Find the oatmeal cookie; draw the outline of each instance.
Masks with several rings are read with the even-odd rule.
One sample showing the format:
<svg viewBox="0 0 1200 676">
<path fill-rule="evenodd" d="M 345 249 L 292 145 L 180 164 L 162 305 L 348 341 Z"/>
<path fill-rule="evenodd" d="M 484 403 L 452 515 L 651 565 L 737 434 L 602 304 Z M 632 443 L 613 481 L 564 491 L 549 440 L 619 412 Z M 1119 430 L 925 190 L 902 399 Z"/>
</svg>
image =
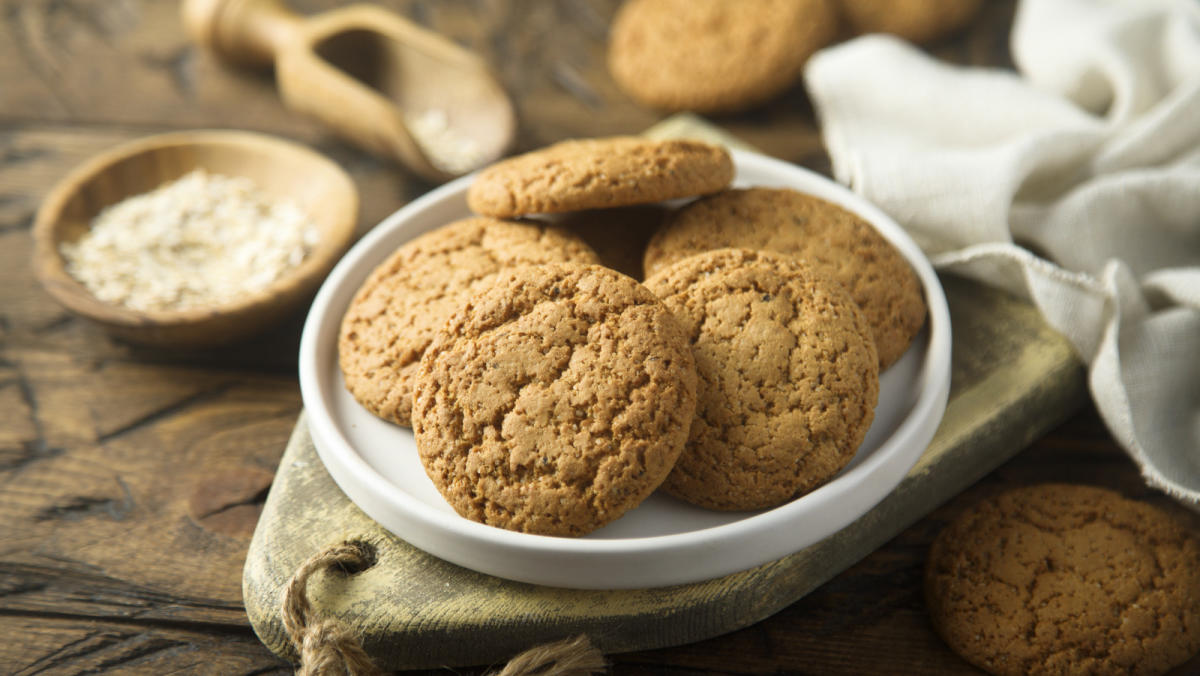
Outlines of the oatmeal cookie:
<svg viewBox="0 0 1200 676">
<path fill-rule="evenodd" d="M 505 270 L 490 289 L 475 297 L 443 325 L 422 359 L 414 397 L 414 430 L 421 461 L 437 489 L 462 517 L 521 532 L 565 536 L 580 536 L 613 521 L 646 499 L 667 476 L 683 447 L 695 407 L 696 374 L 692 354 L 678 321 L 650 291 L 629 277 L 597 265 L 558 264 Z"/>
<path fill-rule="evenodd" d="M 750 4 L 740 0 L 630 0 L 622 6 L 613 20 L 608 48 L 608 68 L 618 86 L 639 103 L 662 110 L 692 110 L 700 112 L 727 112 L 745 109 L 774 97 L 797 81 L 810 54 L 836 39 L 839 19 L 832 0 L 759 0 Z"/>
<path fill-rule="evenodd" d="M 1161 674 L 1186 661 L 1200 649 L 1200 547 L 1194 534 L 1162 510 L 1105 489 L 1080 485 L 1046 484 L 1014 489 L 967 509 L 938 535 L 930 551 L 925 578 L 927 605 L 936 630 L 956 652 L 975 665 L 994 674 Z"/>
<path fill-rule="evenodd" d="M 468 204 L 475 213 L 502 218 L 528 214 L 551 213 L 642 204 L 713 193 L 729 185 L 734 175 L 732 159 L 723 147 L 692 140 L 653 140 L 636 137 L 610 137 L 565 141 L 499 162 L 482 171 L 468 189 Z"/>
<path fill-rule="evenodd" d="M 857 306 L 837 283 L 796 259 L 763 251 L 721 249 L 686 258 L 650 277 L 645 283 L 681 321 L 693 348 L 698 374 L 698 405 L 686 448 L 663 487 L 669 493 L 700 506 L 725 510 L 746 510 L 775 506 L 824 484 L 852 459 L 871 424 L 878 397 L 878 360 L 866 322 Z"/>
<path fill-rule="evenodd" d="M 870 325 L 882 367 L 886 369 L 905 352 L 925 322 L 926 308 L 921 282 L 900 252 L 862 218 L 825 200 L 790 189 L 753 188 L 726 191 L 694 202 L 672 215 L 646 247 L 645 272 L 649 276 L 678 260 L 706 250 L 727 247 L 767 250 L 802 259 L 838 281 L 860 305 Z"/>
<path fill-rule="evenodd" d="M 569 261 L 597 263 L 596 254 L 577 237 L 561 229 L 488 218 L 471 218 L 457 221 L 420 236 L 403 245 L 373 271 L 360 288 L 343 317 L 338 341 L 339 361 L 347 388 L 359 403 L 379 417 L 401 425 L 409 425 L 412 394 L 412 379 L 422 354 L 437 328 L 469 297 L 492 282 L 499 270 L 513 266 Z"/>
</svg>

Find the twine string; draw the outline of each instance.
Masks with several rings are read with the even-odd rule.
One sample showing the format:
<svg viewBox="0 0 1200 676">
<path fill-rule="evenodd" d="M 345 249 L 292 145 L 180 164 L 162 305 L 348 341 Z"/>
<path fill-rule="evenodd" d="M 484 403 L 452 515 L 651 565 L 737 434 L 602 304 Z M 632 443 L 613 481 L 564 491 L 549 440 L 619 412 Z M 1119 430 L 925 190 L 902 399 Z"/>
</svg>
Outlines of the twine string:
<svg viewBox="0 0 1200 676">
<path fill-rule="evenodd" d="M 361 541 L 345 541 L 317 553 L 301 564 L 286 585 L 281 610 L 284 629 L 299 656 L 300 662 L 296 672 L 297 676 L 381 676 L 384 672 L 373 663 L 357 636 L 335 619 L 322 617 L 313 608 L 308 598 L 307 587 L 310 577 L 319 570 L 336 569 L 348 574 L 366 569 L 375 563 L 374 546 Z M 606 664 L 602 654 L 593 647 L 584 634 L 572 638 L 536 646 L 516 655 L 498 672 L 490 672 L 488 676 L 589 676 L 605 671 Z"/>
<path fill-rule="evenodd" d="M 542 644 L 529 649 L 512 658 L 505 667 L 498 672 L 490 672 L 487 676 L 586 676 L 602 673 L 606 670 L 606 663 L 601 653 L 592 646 L 586 635 L 581 634 L 574 637 L 551 643 Z"/>
<path fill-rule="evenodd" d="M 365 542 L 342 542 L 315 554 L 301 564 L 286 586 L 282 607 L 283 627 L 300 657 L 300 665 L 296 672 L 297 676 L 380 676 L 383 672 L 376 667 L 364 650 L 358 638 L 335 620 L 321 618 L 315 614 L 306 593 L 309 578 L 318 570 L 338 568 L 346 572 L 366 568 L 374 561 L 373 550 Z"/>
</svg>

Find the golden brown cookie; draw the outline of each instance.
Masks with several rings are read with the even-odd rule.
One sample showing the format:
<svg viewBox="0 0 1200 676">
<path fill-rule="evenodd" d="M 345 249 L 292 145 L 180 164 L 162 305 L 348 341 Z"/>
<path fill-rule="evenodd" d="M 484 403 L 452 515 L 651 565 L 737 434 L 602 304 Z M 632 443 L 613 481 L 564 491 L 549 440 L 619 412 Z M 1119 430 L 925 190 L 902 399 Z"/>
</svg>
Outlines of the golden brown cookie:
<svg viewBox="0 0 1200 676">
<path fill-rule="evenodd" d="M 343 318 L 339 339 L 339 361 L 347 388 L 359 403 L 379 417 L 401 425 L 409 425 L 413 377 L 422 354 L 437 328 L 466 300 L 489 283 L 505 267 L 567 261 L 597 263 L 595 253 L 577 237 L 560 229 L 486 218 L 468 218 L 436 229 L 405 243 L 371 273 L 360 288 Z"/>
<path fill-rule="evenodd" d="M 526 214 L 553 213 L 641 204 L 712 193 L 722 189 L 732 181 L 734 170 L 731 157 L 723 147 L 692 140 L 653 140 L 635 137 L 611 137 L 565 141 L 502 161 L 487 168 L 477 177 L 468 190 L 468 204 L 475 213 L 503 218 Z"/>
<path fill-rule="evenodd" d="M 646 284 L 682 322 L 691 343 L 699 376 L 697 409 L 686 448 L 663 487 L 669 493 L 703 507 L 726 510 L 754 509 L 775 506 L 822 485 L 850 461 L 870 426 L 878 396 L 878 360 L 865 320 L 857 306 L 837 283 L 797 260 L 769 252 L 722 248 L 685 259 L 647 279 Z"/>
<path fill-rule="evenodd" d="M 893 34 L 915 43 L 928 43 L 945 36 L 967 25 L 976 15 L 982 4 L 981 0 L 836 0 L 844 22 L 852 34 L 883 33 Z"/>
<path fill-rule="evenodd" d="M 628 0 L 613 18 L 608 49 L 608 68 L 619 88 L 644 105 L 665 110 L 693 110 L 703 112 L 725 112 L 744 109 L 763 102 L 792 85 L 800 76 L 804 63 L 813 52 L 835 40 L 839 21 L 832 0 L 759 0 L 750 4 L 740 0 Z"/>
<path fill-rule="evenodd" d="M 745 190 L 731 190 L 698 200 L 674 214 L 648 244 L 645 259 L 645 271 L 648 276 L 678 260 L 703 251 L 724 247 L 737 247 L 775 251 L 804 260 L 840 282 L 860 306 L 872 328 L 881 368 L 885 369 L 903 354 L 925 321 L 926 309 L 921 283 L 903 256 L 866 221 L 834 204 L 793 190 L 757 188 Z"/>
<path fill-rule="evenodd" d="M 597 253 L 602 264 L 638 280 L 644 277 L 642 268 L 645 249 L 650 238 L 659 228 L 670 211 L 663 205 L 651 204 L 609 209 L 598 209 L 560 214 L 550 222 L 555 225 L 577 235 Z"/>
<path fill-rule="evenodd" d="M 973 664 L 995 674 L 1162 674 L 1200 651 L 1200 546 L 1192 533 L 1157 507 L 1127 499 L 1109 490 L 1079 485 L 1045 484 L 1012 490 L 968 509 L 943 530 L 932 545 L 925 577 L 926 600 L 934 625 L 950 647 Z"/>
<path fill-rule="evenodd" d="M 419 454 L 432 481 L 461 516 L 502 528 L 546 535 L 583 535 L 616 519 L 650 495 L 670 471 L 685 442 L 695 406 L 696 373 L 692 355 L 679 323 L 655 296 L 631 278 L 597 265 L 560 264 L 505 270 L 494 285 L 461 309 L 441 328 L 422 359 L 415 392 L 413 422 Z"/>
</svg>

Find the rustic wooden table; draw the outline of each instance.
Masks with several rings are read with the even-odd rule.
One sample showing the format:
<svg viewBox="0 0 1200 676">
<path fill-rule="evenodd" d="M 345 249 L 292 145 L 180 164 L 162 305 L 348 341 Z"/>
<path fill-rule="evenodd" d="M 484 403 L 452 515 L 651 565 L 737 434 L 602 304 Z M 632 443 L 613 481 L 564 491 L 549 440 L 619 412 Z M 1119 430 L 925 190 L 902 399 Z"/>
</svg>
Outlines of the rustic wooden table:
<svg viewBox="0 0 1200 676">
<path fill-rule="evenodd" d="M 250 343 L 225 349 L 182 353 L 138 349 L 111 340 L 91 325 L 66 313 L 39 288 L 30 271 L 30 226 L 40 199 L 63 174 L 90 155 L 132 138 L 168 130 L 210 127 L 250 128 L 298 139 L 335 159 L 350 171 L 363 197 L 360 233 L 431 186 L 339 142 L 314 124 L 282 109 L 269 74 L 231 71 L 187 43 L 174 0 L 5 0 L 0 30 L 0 673 L 283 673 L 291 668 L 263 647 L 250 629 L 241 601 L 241 572 L 246 549 L 274 470 L 301 407 L 294 365 L 301 317 Z M 1006 487 L 1050 480 L 1073 480 L 1102 485 L 1161 504 L 1090 408 L 809 596 L 748 629 L 692 645 L 612 656 L 613 673 L 847 673 L 976 673 L 946 648 L 930 628 L 921 597 L 921 573 L 928 545 L 941 526 L 966 505 Z M 603 43 L 614 0 L 564 0 L 543 3 L 397 0 L 387 5 L 483 53 L 494 65 L 519 106 L 522 149 L 568 137 L 640 132 L 659 118 L 616 92 L 603 66 Z M 799 87 L 762 109 L 714 121 L 769 153 L 820 171 L 828 167 L 810 106 Z M 1013 2 L 990 2 L 971 30 L 933 48 L 953 62 L 1006 66 Z M 333 0 L 296 0 L 292 5 L 305 14 L 333 7 Z"/>
</svg>

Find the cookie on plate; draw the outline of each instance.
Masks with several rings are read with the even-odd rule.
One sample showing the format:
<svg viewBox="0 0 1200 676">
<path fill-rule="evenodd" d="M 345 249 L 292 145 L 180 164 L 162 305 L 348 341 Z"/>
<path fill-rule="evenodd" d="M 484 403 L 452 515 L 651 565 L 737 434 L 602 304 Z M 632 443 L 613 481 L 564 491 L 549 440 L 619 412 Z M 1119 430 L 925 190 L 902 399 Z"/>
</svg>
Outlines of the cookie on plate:
<svg viewBox="0 0 1200 676">
<path fill-rule="evenodd" d="M 863 313 L 837 283 L 796 259 L 763 251 L 721 249 L 686 258 L 650 277 L 645 283 L 681 321 L 690 340 L 699 377 L 697 410 L 686 448 L 662 488 L 669 493 L 700 506 L 723 510 L 748 510 L 775 506 L 824 484 L 853 458 L 870 425 L 878 397 L 878 360 Z"/>
<path fill-rule="evenodd" d="M 840 282 L 861 307 L 870 325 L 883 370 L 888 367 L 905 352 L 925 322 L 926 308 L 921 282 L 900 252 L 862 218 L 825 200 L 789 189 L 757 188 L 725 191 L 694 202 L 672 215 L 647 246 L 644 271 L 649 276 L 674 262 L 703 251 L 724 247 L 770 250 L 804 260 Z"/>
<path fill-rule="evenodd" d="M 422 354 L 437 328 L 468 298 L 492 282 L 498 272 L 505 267 L 568 261 L 596 263 L 596 255 L 581 239 L 561 229 L 479 217 L 457 221 L 420 236 L 401 246 L 368 276 L 343 316 L 339 338 L 339 361 L 347 389 L 361 405 L 379 417 L 401 425 L 409 425 L 412 394 L 412 379 Z"/>
<path fill-rule="evenodd" d="M 696 373 L 691 351 L 678 321 L 650 291 L 627 276 L 597 265 L 557 264 L 502 271 L 495 284 L 464 306 L 441 328 L 422 359 L 415 391 L 413 419 L 416 444 L 426 471 L 447 502 L 463 517 L 502 528 L 546 535 L 579 536 L 611 522 L 649 497 L 667 475 L 684 446 L 695 407 Z"/>
<path fill-rule="evenodd" d="M 792 85 L 800 76 L 805 62 L 813 52 L 835 40 L 839 21 L 832 0 L 760 0 L 751 4 L 740 0 L 629 0 L 618 11 L 611 26 L 607 57 L 609 70 L 618 86 L 639 103 L 663 110 L 693 110 L 701 112 L 726 112 L 744 109 L 763 102 Z"/>
<path fill-rule="evenodd" d="M 994 674 L 1162 674 L 1200 651 L 1200 545 L 1193 534 L 1163 510 L 1104 489 L 1079 485 L 1045 484 L 1012 490 L 967 509 L 939 534 L 931 549 L 925 575 L 926 598 L 933 625 L 953 650 L 975 665 Z"/>
<path fill-rule="evenodd" d="M 976 15 L 982 4 L 981 0 L 836 0 L 844 20 L 852 34 L 883 33 L 893 34 L 915 43 L 928 43 L 945 36 L 967 25 Z"/>
<path fill-rule="evenodd" d="M 654 140 L 636 137 L 608 137 L 565 141 L 496 163 L 482 171 L 469 188 L 467 197 L 470 208 L 478 214 L 504 218 L 527 214 L 553 213 L 641 204 L 713 193 L 728 186 L 734 175 L 732 159 L 723 147 L 692 140 Z"/>
</svg>

